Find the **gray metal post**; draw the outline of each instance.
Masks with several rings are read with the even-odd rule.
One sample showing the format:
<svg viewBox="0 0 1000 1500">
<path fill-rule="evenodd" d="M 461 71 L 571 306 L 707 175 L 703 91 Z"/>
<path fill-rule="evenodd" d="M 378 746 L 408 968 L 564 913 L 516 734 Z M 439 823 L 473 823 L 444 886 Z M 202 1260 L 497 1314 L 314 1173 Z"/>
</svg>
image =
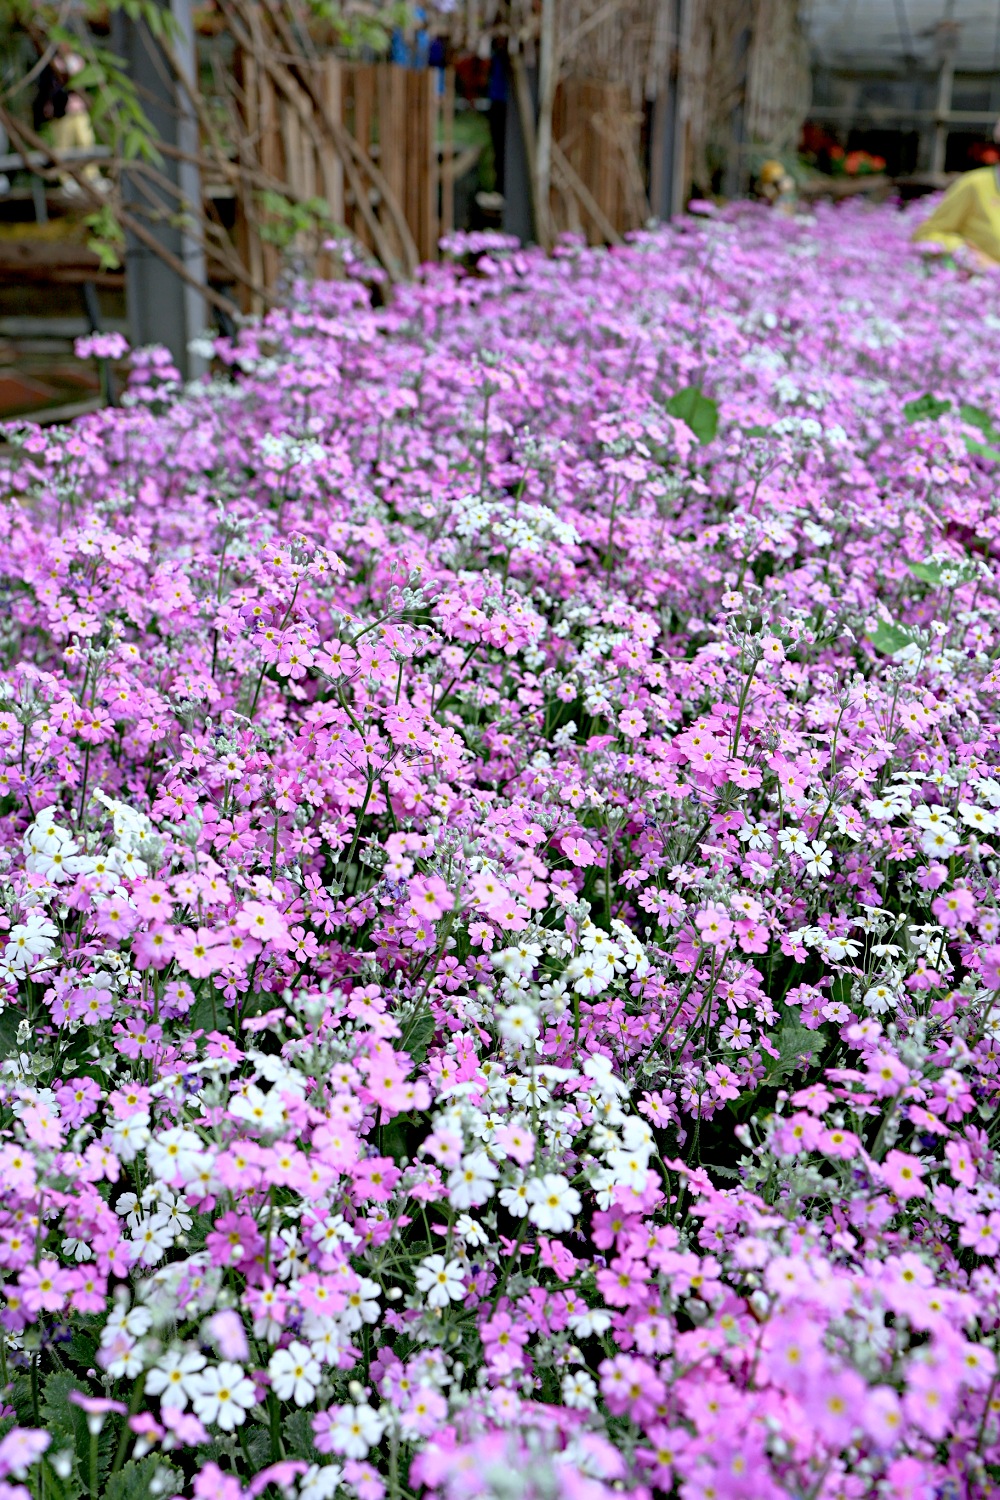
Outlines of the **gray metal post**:
<svg viewBox="0 0 1000 1500">
<path fill-rule="evenodd" d="M 537 237 L 533 211 L 530 168 L 513 79 L 508 75 L 508 102 L 505 121 L 505 179 L 502 224 L 503 231 L 516 236 L 525 244 L 536 242 Z M 527 69 L 528 80 L 534 106 L 537 111 L 537 70 Z"/>
<path fill-rule="evenodd" d="M 937 174 L 943 174 L 945 167 L 948 131 L 947 117 L 951 110 L 952 96 L 959 28 L 951 18 L 953 6 L 949 4 L 947 17 L 938 24 L 936 35 L 937 48 L 940 60 L 935 109 L 935 124 L 931 157 L 931 172 Z"/>
<path fill-rule="evenodd" d="M 650 207 L 654 218 L 664 220 L 672 216 L 674 200 L 674 177 L 676 165 L 676 141 L 679 113 L 679 88 L 680 0 L 667 0 L 657 17 L 659 23 L 667 28 L 663 60 L 656 83 L 656 94 L 653 101 L 650 137 Z"/>
<path fill-rule="evenodd" d="M 205 256 L 197 236 L 184 226 L 177 201 L 168 201 L 164 220 L 149 225 L 161 245 L 186 268 L 190 281 L 177 274 L 149 247 L 128 235 L 126 250 L 126 288 L 131 336 L 135 346 L 156 343 L 168 346 L 181 373 L 190 379 L 204 371 L 204 360 L 190 353 L 188 345 L 208 324 L 207 303 L 201 290 L 206 280 Z M 175 76 L 144 25 L 121 17 L 121 50 L 157 137 L 192 158 L 198 154 L 198 124 L 187 92 Z M 176 26 L 175 52 L 191 85 L 197 79 L 192 0 L 159 0 L 171 13 Z M 187 211 L 201 217 L 201 174 L 195 161 L 165 157 L 159 170 L 176 184 Z M 140 190 L 133 184 L 129 194 L 135 212 L 143 202 Z"/>
</svg>

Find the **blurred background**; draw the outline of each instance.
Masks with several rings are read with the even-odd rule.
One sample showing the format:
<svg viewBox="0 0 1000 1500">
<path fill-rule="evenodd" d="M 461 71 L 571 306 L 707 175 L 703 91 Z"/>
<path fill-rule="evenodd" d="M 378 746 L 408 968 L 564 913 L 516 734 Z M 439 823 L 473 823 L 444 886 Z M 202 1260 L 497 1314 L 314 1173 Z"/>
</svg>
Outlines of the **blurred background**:
<svg viewBox="0 0 1000 1500">
<path fill-rule="evenodd" d="M 753 196 L 789 213 L 822 196 L 908 199 L 946 187 L 959 173 L 999 161 L 992 128 L 1000 110 L 1000 0 L 437 0 L 109 0 L 0 0 L 0 416 L 58 420 L 115 398 L 114 372 L 108 359 L 74 359 L 73 340 L 83 334 L 122 332 L 135 344 L 163 342 L 186 377 L 203 367 L 197 337 L 208 325 L 225 329 L 283 299 L 297 277 L 335 277 L 363 266 L 375 294 L 443 254 L 468 255 L 500 233 L 553 248 L 568 236 L 606 245 L 699 203 Z"/>
</svg>

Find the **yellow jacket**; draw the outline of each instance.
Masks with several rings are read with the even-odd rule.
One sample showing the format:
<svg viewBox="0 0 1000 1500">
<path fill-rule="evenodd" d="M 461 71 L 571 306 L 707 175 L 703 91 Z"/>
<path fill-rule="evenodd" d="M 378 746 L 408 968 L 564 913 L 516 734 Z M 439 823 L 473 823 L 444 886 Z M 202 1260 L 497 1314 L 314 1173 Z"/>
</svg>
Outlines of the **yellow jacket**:
<svg viewBox="0 0 1000 1500">
<path fill-rule="evenodd" d="M 990 261 L 1000 263 L 1000 182 L 995 168 L 990 166 L 965 173 L 951 186 L 936 209 L 915 231 L 912 237 L 913 241 L 930 241 L 950 252 L 963 244 L 967 244 Z"/>
</svg>

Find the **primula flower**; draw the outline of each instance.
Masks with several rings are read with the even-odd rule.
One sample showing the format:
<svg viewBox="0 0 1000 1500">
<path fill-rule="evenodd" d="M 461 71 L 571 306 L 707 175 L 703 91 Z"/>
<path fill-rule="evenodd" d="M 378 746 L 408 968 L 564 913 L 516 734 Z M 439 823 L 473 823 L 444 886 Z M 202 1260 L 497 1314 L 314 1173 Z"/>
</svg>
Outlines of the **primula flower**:
<svg viewBox="0 0 1000 1500">
<path fill-rule="evenodd" d="M 912 1155 L 893 1149 L 888 1152 L 881 1168 L 881 1175 L 888 1189 L 903 1201 L 926 1196 L 926 1188 L 921 1180 L 926 1170 L 925 1165 Z"/>
<path fill-rule="evenodd" d="M 257 1396 L 253 1382 L 247 1378 L 241 1365 L 223 1359 L 217 1366 L 210 1366 L 191 1378 L 191 1399 L 195 1414 L 206 1426 L 216 1425 L 224 1431 L 230 1431 L 246 1422 L 247 1412 L 256 1404 Z"/>
<path fill-rule="evenodd" d="M 461 1300 L 464 1295 L 464 1272 L 461 1263 L 455 1260 L 447 1261 L 440 1255 L 432 1255 L 421 1262 L 416 1271 L 415 1284 L 417 1290 L 425 1294 L 428 1305 L 437 1308 L 446 1307 L 450 1301 Z"/>
<path fill-rule="evenodd" d="M 273 1390 L 280 1400 L 293 1400 L 296 1405 L 302 1407 L 309 1404 L 321 1379 L 321 1366 L 306 1345 L 293 1340 L 287 1349 L 279 1350 L 272 1355 L 268 1368 Z"/>
</svg>

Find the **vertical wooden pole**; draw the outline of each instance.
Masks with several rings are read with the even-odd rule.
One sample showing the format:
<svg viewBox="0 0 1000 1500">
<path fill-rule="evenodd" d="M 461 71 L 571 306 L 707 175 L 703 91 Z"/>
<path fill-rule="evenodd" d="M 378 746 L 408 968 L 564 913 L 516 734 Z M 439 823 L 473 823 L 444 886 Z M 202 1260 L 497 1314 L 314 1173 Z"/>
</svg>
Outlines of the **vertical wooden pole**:
<svg viewBox="0 0 1000 1500">
<path fill-rule="evenodd" d="M 541 245 L 549 247 L 552 241 L 551 208 L 551 164 L 552 124 L 556 85 L 558 80 L 558 61 L 556 53 L 556 0 L 541 0 L 539 51 L 539 100 L 535 142 L 535 189 L 536 229 Z"/>
<path fill-rule="evenodd" d="M 408 173 L 407 149 L 408 137 L 406 114 L 406 69 L 390 62 L 377 65 L 376 85 L 378 114 L 379 168 L 390 190 L 399 202 L 403 201 Z"/>
<path fill-rule="evenodd" d="M 693 16 L 692 0 L 678 0 L 677 23 L 678 46 L 677 55 L 677 99 L 673 145 L 674 151 L 672 165 L 670 215 L 682 213 L 686 206 L 692 171 L 692 145 L 691 141 L 689 83 L 687 61 L 690 57 Z"/>
<path fill-rule="evenodd" d="M 260 138 L 259 142 L 260 162 L 263 172 L 280 182 L 285 181 L 278 103 L 272 79 L 266 70 L 260 70 L 258 76 Z M 269 291 L 276 287 L 280 273 L 280 255 L 276 245 L 262 241 L 263 281 Z"/>
<path fill-rule="evenodd" d="M 372 154 L 373 137 L 372 132 L 375 121 L 375 69 L 367 63 L 354 69 L 354 138 L 369 159 Z M 358 209 L 354 217 L 354 232 L 362 244 L 372 249 L 372 234 Z M 367 192 L 366 174 L 361 171 L 361 190 Z"/>
<path fill-rule="evenodd" d="M 345 217 L 343 165 L 336 150 L 328 143 L 324 147 L 321 165 L 323 186 L 331 217 L 336 224 L 343 225 Z M 322 62 L 321 95 L 330 117 L 337 123 L 343 123 L 342 78 L 340 59 L 331 53 Z"/>
<path fill-rule="evenodd" d="M 454 177 L 453 172 L 454 144 L 455 77 L 453 68 L 444 69 L 444 89 L 442 115 L 443 128 L 441 150 L 442 172 L 440 198 L 441 207 L 439 237 L 452 232 L 454 228 Z"/>
<path fill-rule="evenodd" d="M 422 260 L 429 261 L 436 259 L 437 249 L 438 160 L 437 145 L 437 77 L 435 69 L 427 68 L 418 72 L 422 110 L 421 129 L 423 168 L 421 179 L 420 223 L 418 244 Z"/>
<path fill-rule="evenodd" d="M 234 74 L 239 90 L 239 108 L 244 127 L 237 145 L 241 166 L 249 168 L 255 165 L 259 148 L 258 74 L 256 61 L 251 54 L 238 49 L 234 59 Z M 236 203 L 236 235 L 238 251 L 253 280 L 260 286 L 264 281 L 263 250 L 251 184 L 241 176 Z M 264 305 L 260 295 L 241 285 L 239 290 L 241 311 L 259 316 L 263 313 Z"/>
</svg>

